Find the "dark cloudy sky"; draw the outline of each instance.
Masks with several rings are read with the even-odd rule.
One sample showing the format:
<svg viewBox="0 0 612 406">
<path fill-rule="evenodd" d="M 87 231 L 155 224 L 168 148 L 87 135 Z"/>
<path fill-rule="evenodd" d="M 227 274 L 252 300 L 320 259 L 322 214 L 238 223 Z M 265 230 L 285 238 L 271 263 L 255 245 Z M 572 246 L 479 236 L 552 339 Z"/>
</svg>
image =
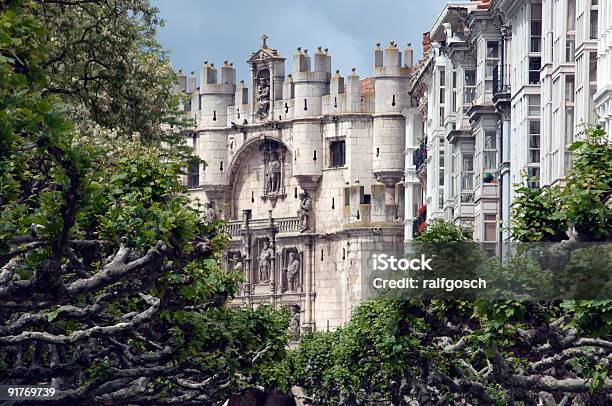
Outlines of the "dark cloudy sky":
<svg viewBox="0 0 612 406">
<path fill-rule="evenodd" d="M 287 58 L 286 74 L 292 71 L 292 57 L 298 45 L 309 50 L 311 55 L 318 45 L 328 49 L 332 57 L 332 70 L 339 69 L 346 76 L 352 67 L 356 67 L 359 75 L 363 77 L 371 74 L 373 70 L 373 50 L 377 41 L 385 45 L 394 39 L 403 50 L 407 42 L 412 42 L 416 57 L 421 55 L 422 33 L 429 30 L 443 9 L 447 0 L 213 0 L 153 0 L 153 4 L 159 8 L 161 17 L 166 21 L 166 26 L 160 30 L 158 37 L 164 47 L 171 51 L 171 60 L 174 68 L 198 72 L 203 60 L 209 60 L 219 66 L 226 60 L 234 62 L 239 79 L 248 79 L 248 68 L 245 62 L 253 51 L 259 48 L 261 34 L 266 33 L 269 37 L 268 44 Z"/>
</svg>

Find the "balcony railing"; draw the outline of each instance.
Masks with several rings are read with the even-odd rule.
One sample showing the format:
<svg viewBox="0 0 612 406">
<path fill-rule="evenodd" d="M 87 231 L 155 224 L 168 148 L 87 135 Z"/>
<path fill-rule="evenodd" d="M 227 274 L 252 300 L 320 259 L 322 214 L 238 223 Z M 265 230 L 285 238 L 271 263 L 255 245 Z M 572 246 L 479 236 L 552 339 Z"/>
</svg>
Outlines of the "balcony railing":
<svg viewBox="0 0 612 406">
<path fill-rule="evenodd" d="M 506 64 L 501 64 L 494 67 L 493 72 L 493 94 L 509 94 L 510 92 L 511 79 L 510 72 L 511 74 L 511 69 L 510 65 Z"/>
<path fill-rule="evenodd" d="M 427 156 L 427 146 L 425 141 L 423 141 L 418 148 L 414 151 L 413 156 L 413 164 L 414 164 L 417 171 L 418 171 L 421 166 L 426 162 Z"/>
<path fill-rule="evenodd" d="M 286 218 L 275 218 L 274 222 L 279 234 L 296 232 L 300 232 L 300 222 L 298 217 L 290 217 Z M 243 221 L 239 220 L 234 220 L 232 221 L 228 221 L 224 228 L 226 233 L 233 237 L 240 236 L 242 228 Z M 250 220 L 248 225 L 250 229 L 260 229 L 268 227 L 270 224 L 269 219 L 259 219 L 255 220 Z"/>
</svg>

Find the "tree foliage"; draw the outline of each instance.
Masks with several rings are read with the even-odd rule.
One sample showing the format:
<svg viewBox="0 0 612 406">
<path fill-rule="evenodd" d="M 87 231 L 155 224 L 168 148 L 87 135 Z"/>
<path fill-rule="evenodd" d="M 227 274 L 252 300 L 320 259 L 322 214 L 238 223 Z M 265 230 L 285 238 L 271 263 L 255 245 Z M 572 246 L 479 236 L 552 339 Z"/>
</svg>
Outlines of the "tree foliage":
<svg viewBox="0 0 612 406">
<path fill-rule="evenodd" d="M 529 405 L 602 405 L 612 402 L 612 380 L 608 377 L 612 352 L 612 302 L 608 300 L 566 300 L 536 301 L 526 298 L 458 300 L 414 299 L 390 295 L 364 302 L 356 308 L 347 324 L 332 332 L 319 332 L 303 338 L 299 347 L 288 355 L 288 379 L 291 384 L 300 385 L 316 405 L 363 405 L 382 404 L 405 405 L 504 405 L 508 404 Z M 477 258 L 475 247 L 467 233 L 458 226 L 439 221 L 431 223 L 415 243 L 416 251 L 447 257 L 446 249 L 455 246 L 452 260 L 443 260 L 442 265 L 455 266 L 463 275 L 471 272 L 469 260 Z M 512 282 L 522 284 L 541 276 L 542 269 L 532 262 L 522 279 Z"/>
<path fill-rule="evenodd" d="M 158 140 L 160 115 L 145 106 L 142 117 L 128 99 L 146 97 L 131 91 L 139 86 L 118 75 L 121 61 L 94 86 L 90 71 L 96 63 L 76 56 L 81 50 L 76 36 L 55 37 L 49 19 L 61 19 L 60 29 L 88 35 L 82 52 L 102 52 L 112 30 L 118 39 L 123 35 L 134 53 L 131 64 L 146 65 L 150 51 L 138 41 L 149 41 L 150 32 L 142 32 L 142 16 L 125 7 L 141 2 L 49 1 L 42 5 L 21 0 L 11 0 L 0 7 L 0 382 L 16 384 L 51 384 L 59 390 L 54 401 L 61 404 L 91 404 L 107 402 L 140 403 L 172 402 L 211 404 L 227 399 L 230 393 L 259 384 L 272 361 L 284 355 L 287 338 L 288 317 L 264 306 L 256 310 L 227 308 L 226 301 L 236 293 L 242 276 L 222 270 L 220 253 L 227 241 L 218 224 L 204 221 L 200 207 L 191 205 L 180 180 L 188 157 L 170 153 Z M 52 67 L 58 48 L 57 41 L 62 42 L 64 67 Z M 105 96 L 111 98 L 103 119 L 95 112 Z M 125 96 L 104 86 L 125 86 Z M 158 78 L 169 84 L 173 77 L 157 72 Z M 160 102 L 175 103 L 160 92 Z M 98 24 L 85 30 L 88 21 Z M 55 91 L 62 86 L 71 92 Z M 119 19 L 106 18 L 108 12 Z"/>
<path fill-rule="evenodd" d="M 572 165 L 565 180 L 563 187 L 555 186 L 539 189 L 519 187 L 515 190 L 516 196 L 513 203 L 513 214 L 510 231 L 513 240 L 524 242 L 556 242 L 567 239 L 567 230 L 573 228 L 579 240 L 592 242 L 609 241 L 612 237 L 612 210 L 608 203 L 612 195 L 612 143 L 603 129 L 596 127 L 586 128 L 584 140 L 575 142 L 570 148 L 573 153 Z"/>
</svg>

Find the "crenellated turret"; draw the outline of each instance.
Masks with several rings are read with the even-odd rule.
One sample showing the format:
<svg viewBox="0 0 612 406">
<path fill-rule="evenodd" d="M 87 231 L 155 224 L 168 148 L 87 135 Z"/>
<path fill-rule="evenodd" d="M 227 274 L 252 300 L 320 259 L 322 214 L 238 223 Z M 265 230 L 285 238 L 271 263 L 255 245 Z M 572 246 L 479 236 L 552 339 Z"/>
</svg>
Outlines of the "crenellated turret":
<svg viewBox="0 0 612 406">
<path fill-rule="evenodd" d="M 182 70 L 183 69 L 179 69 L 176 75 L 177 79 L 176 85 L 178 91 L 182 91 L 185 92 L 187 87 L 186 83 L 187 79 Z"/>
<path fill-rule="evenodd" d="M 409 68 L 412 68 L 413 64 L 413 50 L 410 43 L 409 42 L 404 50 L 404 61 L 405 61 L 404 65 Z"/>
<path fill-rule="evenodd" d="M 227 107 L 235 104 L 235 94 L 236 90 L 235 79 L 235 69 L 226 60 L 221 68 L 220 82 L 218 79 L 218 72 L 213 64 L 208 64 L 207 60 L 201 68 L 200 105 L 201 115 L 200 117 L 199 126 L 204 128 L 213 127 L 225 127 L 228 125 L 227 118 Z"/>
<path fill-rule="evenodd" d="M 329 94 L 329 90 L 331 75 L 331 57 L 319 47 L 314 56 L 314 70 L 311 70 L 311 58 L 308 54 L 308 50 L 302 51 L 299 47 L 294 57 L 294 71 L 293 76 L 295 105 L 294 114 L 294 118 L 320 116 L 322 112 L 322 96 Z"/>
<path fill-rule="evenodd" d="M 196 90 L 196 81 L 195 72 L 191 71 L 186 81 L 186 92 L 189 94 L 193 94 Z"/>
<path fill-rule="evenodd" d="M 234 106 L 230 106 L 228 109 L 232 110 L 232 115 L 235 122 L 239 124 L 246 118 L 249 113 L 250 109 L 249 102 L 249 91 L 243 80 L 241 80 L 236 89 L 234 102 Z"/>
<path fill-rule="evenodd" d="M 402 112 L 410 106 L 409 79 L 410 68 L 402 65 L 402 54 L 395 42 L 391 41 L 389 46 L 385 49 L 381 60 L 381 51 L 378 45 L 375 50 L 375 59 L 380 66 L 375 66 L 375 110 L 373 126 L 373 171 L 376 178 L 387 186 L 389 202 L 393 199 L 394 192 L 391 188 L 402 179 L 404 167 L 404 156 L 406 125 L 406 120 Z"/>
</svg>

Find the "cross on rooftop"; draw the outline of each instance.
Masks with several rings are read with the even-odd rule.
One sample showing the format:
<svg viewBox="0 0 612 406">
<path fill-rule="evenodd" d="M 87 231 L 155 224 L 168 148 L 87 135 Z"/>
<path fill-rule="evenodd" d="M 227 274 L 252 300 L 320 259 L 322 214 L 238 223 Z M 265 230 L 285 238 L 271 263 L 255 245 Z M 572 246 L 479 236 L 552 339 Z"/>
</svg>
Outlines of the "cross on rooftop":
<svg viewBox="0 0 612 406">
<path fill-rule="evenodd" d="M 262 46 L 260 46 L 264 49 L 267 49 L 267 40 L 269 37 L 265 34 L 264 34 L 260 37 L 262 41 Z"/>
</svg>

